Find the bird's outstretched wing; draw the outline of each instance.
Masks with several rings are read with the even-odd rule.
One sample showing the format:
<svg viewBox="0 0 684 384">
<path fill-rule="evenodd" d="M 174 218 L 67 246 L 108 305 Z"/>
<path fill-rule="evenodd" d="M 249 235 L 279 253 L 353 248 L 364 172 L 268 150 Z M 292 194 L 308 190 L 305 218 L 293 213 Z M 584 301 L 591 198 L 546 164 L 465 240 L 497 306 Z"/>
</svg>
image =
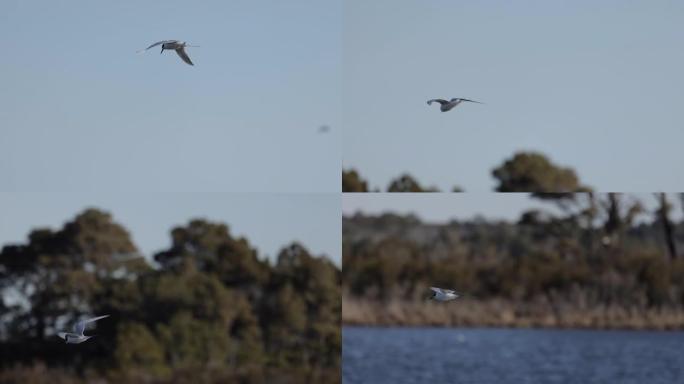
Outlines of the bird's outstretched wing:
<svg viewBox="0 0 684 384">
<path fill-rule="evenodd" d="M 434 102 L 436 102 L 442 105 L 447 104 L 449 102 L 443 99 L 432 99 L 427 101 L 427 104 L 430 105 Z"/>
<path fill-rule="evenodd" d="M 484 103 L 477 101 L 468 99 L 460 98 L 456 100 L 459 100 L 469 102 L 484 104 Z"/>
<path fill-rule="evenodd" d="M 83 320 L 78 322 L 74 327 L 74 331 L 79 334 L 83 335 L 84 330 L 87 323 L 94 322 L 101 319 L 108 317 L 110 316 L 108 315 L 105 315 L 97 317 Z"/>
<path fill-rule="evenodd" d="M 178 48 L 180 49 L 176 49 L 176 52 L 183 61 L 190 65 L 194 65 L 191 61 L 184 49 L 185 48 Z"/>
<path fill-rule="evenodd" d="M 145 50 L 149 50 L 149 49 L 159 45 L 167 43 L 171 43 L 178 42 L 177 40 L 162 40 L 164 41 L 160 41 L 153 44 L 144 49 Z"/>
<path fill-rule="evenodd" d="M 430 291 L 431 290 L 437 293 L 442 293 L 445 291 L 440 288 L 434 287 L 430 287 Z"/>
<path fill-rule="evenodd" d="M 63 339 L 65 339 L 67 334 L 66 332 L 60 332 L 56 335 Z"/>
</svg>

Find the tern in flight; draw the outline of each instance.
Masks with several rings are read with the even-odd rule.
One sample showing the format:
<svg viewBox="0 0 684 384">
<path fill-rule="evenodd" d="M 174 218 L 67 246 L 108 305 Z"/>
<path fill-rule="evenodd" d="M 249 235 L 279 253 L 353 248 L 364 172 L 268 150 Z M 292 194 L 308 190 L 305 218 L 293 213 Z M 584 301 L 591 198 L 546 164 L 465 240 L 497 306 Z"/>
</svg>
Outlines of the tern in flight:
<svg viewBox="0 0 684 384">
<path fill-rule="evenodd" d="M 458 105 L 463 102 L 468 102 L 484 104 L 484 103 L 477 101 L 472 100 L 463 98 L 453 98 L 449 101 L 442 99 L 432 99 L 426 102 L 429 106 L 434 102 L 440 103 L 440 108 L 441 112 L 446 112 L 454 108 Z"/>
<path fill-rule="evenodd" d="M 110 315 L 104 315 L 97 317 L 88 319 L 80 321 L 74 325 L 73 332 L 59 332 L 58 335 L 59 337 L 64 339 L 66 343 L 71 344 L 78 344 L 84 342 L 95 335 L 88 336 L 84 335 L 84 331 L 87 324 L 107 317 Z"/>
<path fill-rule="evenodd" d="M 431 299 L 444 302 L 454 300 L 460 297 L 460 294 L 453 290 L 445 289 L 434 287 L 429 287 L 433 291 L 433 295 L 429 298 Z"/>
<path fill-rule="evenodd" d="M 160 54 L 165 50 L 175 50 L 179 57 L 185 62 L 190 65 L 194 65 L 185 51 L 185 47 L 200 47 L 198 46 L 189 45 L 185 42 L 183 42 L 176 40 L 163 40 L 165 41 L 160 41 L 153 44 L 143 50 L 138 51 L 138 53 L 148 50 L 156 46 L 161 45 L 161 49 Z"/>
</svg>

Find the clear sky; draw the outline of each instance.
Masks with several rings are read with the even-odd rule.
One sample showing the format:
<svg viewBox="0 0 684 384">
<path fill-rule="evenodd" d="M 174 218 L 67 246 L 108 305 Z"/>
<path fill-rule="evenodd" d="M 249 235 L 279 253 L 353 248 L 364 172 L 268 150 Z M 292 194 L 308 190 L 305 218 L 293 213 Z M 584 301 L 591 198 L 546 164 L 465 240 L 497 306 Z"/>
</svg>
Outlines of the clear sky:
<svg viewBox="0 0 684 384">
<path fill-rule="evenodd" d="M 342 204 L 343 215 L 352 215 L 358 212 L 366 214 L 379 214 L 387 212 L 392 212 L 400 214 L 413 214 L 428 222 L 446 222 L 453 219 L 464 220 L 480 216 L 490 219 L 517 220 L 524 211 L 535 208 L 545 210 L 552 213 L 560 213 L 553 203 L 545 202 L 532 198 L 526 193 L 382 193 L 354 193 L 343 195 Z M 653 194 L 628 194 L 620 198 L 625 202 L 635 199 L 640 200 L 647 210 L 653 211 L 657 207 L 657 202 Z M 668 200 L 672 206 L 671 217 L 675 220 L 681 220 L 683 211 L 679 197 L 675 194 L 668 194 Z M 644 214 L 637 220 L 652 220 L 654 215 Z"/>
<path fill-rule="evenodd" d="M 192 218 L 203 218 L 228 224 L 232 235 L 246 237 L 262 256 L 276 257 L 281 248 L 294 241 L 300 242 L 316 255 L 324 255 L 332 259 L 337 265 L 341 265 L 341 233 L 340 194 L 334 194 L 194 193 L 5 193 L 0 192 L 0 246 L 10 243 L 25 243 L 30 230 L 38 227 L 61 228 L 64 223 L 86 208 L 95 207 L 110 212 L 115 220 L 127 228 L 141 251 L 148 256 L 171 245 L 170 231 L 173 227 L 187 224 Z"/>
<path fill-rule="evenodd" d="M 345 167 L 355 167 L 372 186 L 385 189 L 391 179 L 407 171 L 422 183 L 448 190 L 457 183 L 468 191 L 492 191 L 495 185 L 490 171 L 519 150 L 533 150 L 545 153 L 556 163 L 574 168 L 583 182 L 601 191 L 684 191 L 684 150 L 684 108 L 680 105 L 684 99 L 684 27 L 684 2 L 672 0 L 664 1 L 584 0 L 562 1 L 350 0 L 344 1 L 343 64 L 343 160 Z M 426 106 L 428 98 L 467 97 L 487 103 L 462 105 L 448 113 L 440 113 L 437 105 Z"/>
<path fill-rule="evenodd" d="M 125 1 L 55 1 L 3 0 L 0 4 L 0 35 L 4 36 L 0 64 L 0 190 L 9 191 L 196 191 L 335 192 L 340 190 L 341 136 L 341 0 L 337 0 Z M 187 49 L 196 66 L 185 65 L 173 51 L 160 55 L 158 48 L 136 55 L 138 50 L 163 39 L 179 39 L 201 47 Z M 317 133 L 320 125 L 330 125 L 329 134 Z"/>
</svg>

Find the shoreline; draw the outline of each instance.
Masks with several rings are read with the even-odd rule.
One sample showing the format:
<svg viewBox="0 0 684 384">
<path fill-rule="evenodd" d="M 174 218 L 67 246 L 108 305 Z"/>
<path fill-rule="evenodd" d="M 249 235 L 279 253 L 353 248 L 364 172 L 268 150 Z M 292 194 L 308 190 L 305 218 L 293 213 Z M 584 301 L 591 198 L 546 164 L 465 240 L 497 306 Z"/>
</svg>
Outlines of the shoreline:
<svg viewBox="0 0 684 384">
<path fill-rule="evenodd" d="M 424 325 L 378 325 L 364 324 L 342 323 L 342 328 L 394 329 L 441 329 L 464 330 L 520 330 L 543 331 L 586 331 L 609 332 L 656 332 L 660 333 L 677 332 L 684 332 L 684 327 L 680 328 L 657 329 L 647 328 L 590 328 L 568 327 L 524 327 L 510 326 L 506 327 L 500 326 L 477 326 L 479 325 L 467 326 L 454 325 L 446 326 Z"/>
<path fill-rule="evenodd" d="M 525 329 L 625 330 L 674 331 L 684 330 L 684 309 L 667 307 L 655 308 L 644 308 L 600 305 L 579 305 L 567 303 L 553 303 L 541 300 L 530 302 L 515 302 L 498 299 L 479 301 L 465 299 L 451 303 L 438 303 L 404 300 L 392 300 L 385 302 L 343 296 L 342 315 L 341 326 L 381 327 L 478 328 Z"/>
</svg>

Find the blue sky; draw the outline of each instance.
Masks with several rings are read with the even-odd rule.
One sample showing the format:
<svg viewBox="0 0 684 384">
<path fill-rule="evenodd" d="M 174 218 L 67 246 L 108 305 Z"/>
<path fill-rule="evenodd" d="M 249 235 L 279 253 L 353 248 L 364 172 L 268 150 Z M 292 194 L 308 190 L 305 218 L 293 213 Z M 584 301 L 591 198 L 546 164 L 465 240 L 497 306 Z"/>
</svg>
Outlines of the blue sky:
<svg viewBox="0 0 684 384">
<path fill-rule="evenodd" d="M 341 233 L 340 194 L 201 193 L 4 193 L 0 192 L 0 247 L 9 243 L 25 243 L 30 230 L 39 227 L 59 228 L 85 208 L 94 207 L 110 212 L 115 220 L 127 228 L 139 249 L 148 257 L 171 245 L 170 231 L 173 227 L 187 224 L 192 218 L 203 218 L 228 224 L 232 235 L 246 237 L 262 256 L 275 258 L 282 247 L 294 241 L 300 242 L 316 255 L 326 255 L 339 266 L 341 262 Z"/>
<path fill-rule="evenodd" d="M 341 135 L 341 2 L 308 0 L 156 1 L 43 1 L 3 0 L 0 4 L 0 33 L 3 37 L 3 54 L 0 59 L 0 191 L 140 191 L 335 192 L 340 190 Z M 162 39 L 180 39 L 201 47 L 187 50 L 196 66 L 187 66 L 171 51 L 160 55 L 157 49 L 138 55 L 136 51 Z M 317 133 L 322 124 L 332 128 L 329 134 Z"/>
<path fill-rule="evenodd" d="M 391 179 L 407 171 L 422 183 L 450 190 L 455 183 L 472 192 L 492 191 L 495 185 L 490 171 L 519 150 L 535 150 L 546 154 L 557 164 L 574 167 L 582 181 L 600 191 L 622 191 L 639 192 L 684 190 L 684 150 L 684 108 L 680 107 L 684 96 L 684 48 L 684 3 L 677 1 L 560 1 L 348 0 L 344 1 L 343 64 L 343 166 L 357 168 L 373 187 L 385 189 Z M 435 105 L 427 107 L 426 99 L 462 97 L 483 101 L 486 105 L 468 104 L 442 114 Z"/>
</svg>

